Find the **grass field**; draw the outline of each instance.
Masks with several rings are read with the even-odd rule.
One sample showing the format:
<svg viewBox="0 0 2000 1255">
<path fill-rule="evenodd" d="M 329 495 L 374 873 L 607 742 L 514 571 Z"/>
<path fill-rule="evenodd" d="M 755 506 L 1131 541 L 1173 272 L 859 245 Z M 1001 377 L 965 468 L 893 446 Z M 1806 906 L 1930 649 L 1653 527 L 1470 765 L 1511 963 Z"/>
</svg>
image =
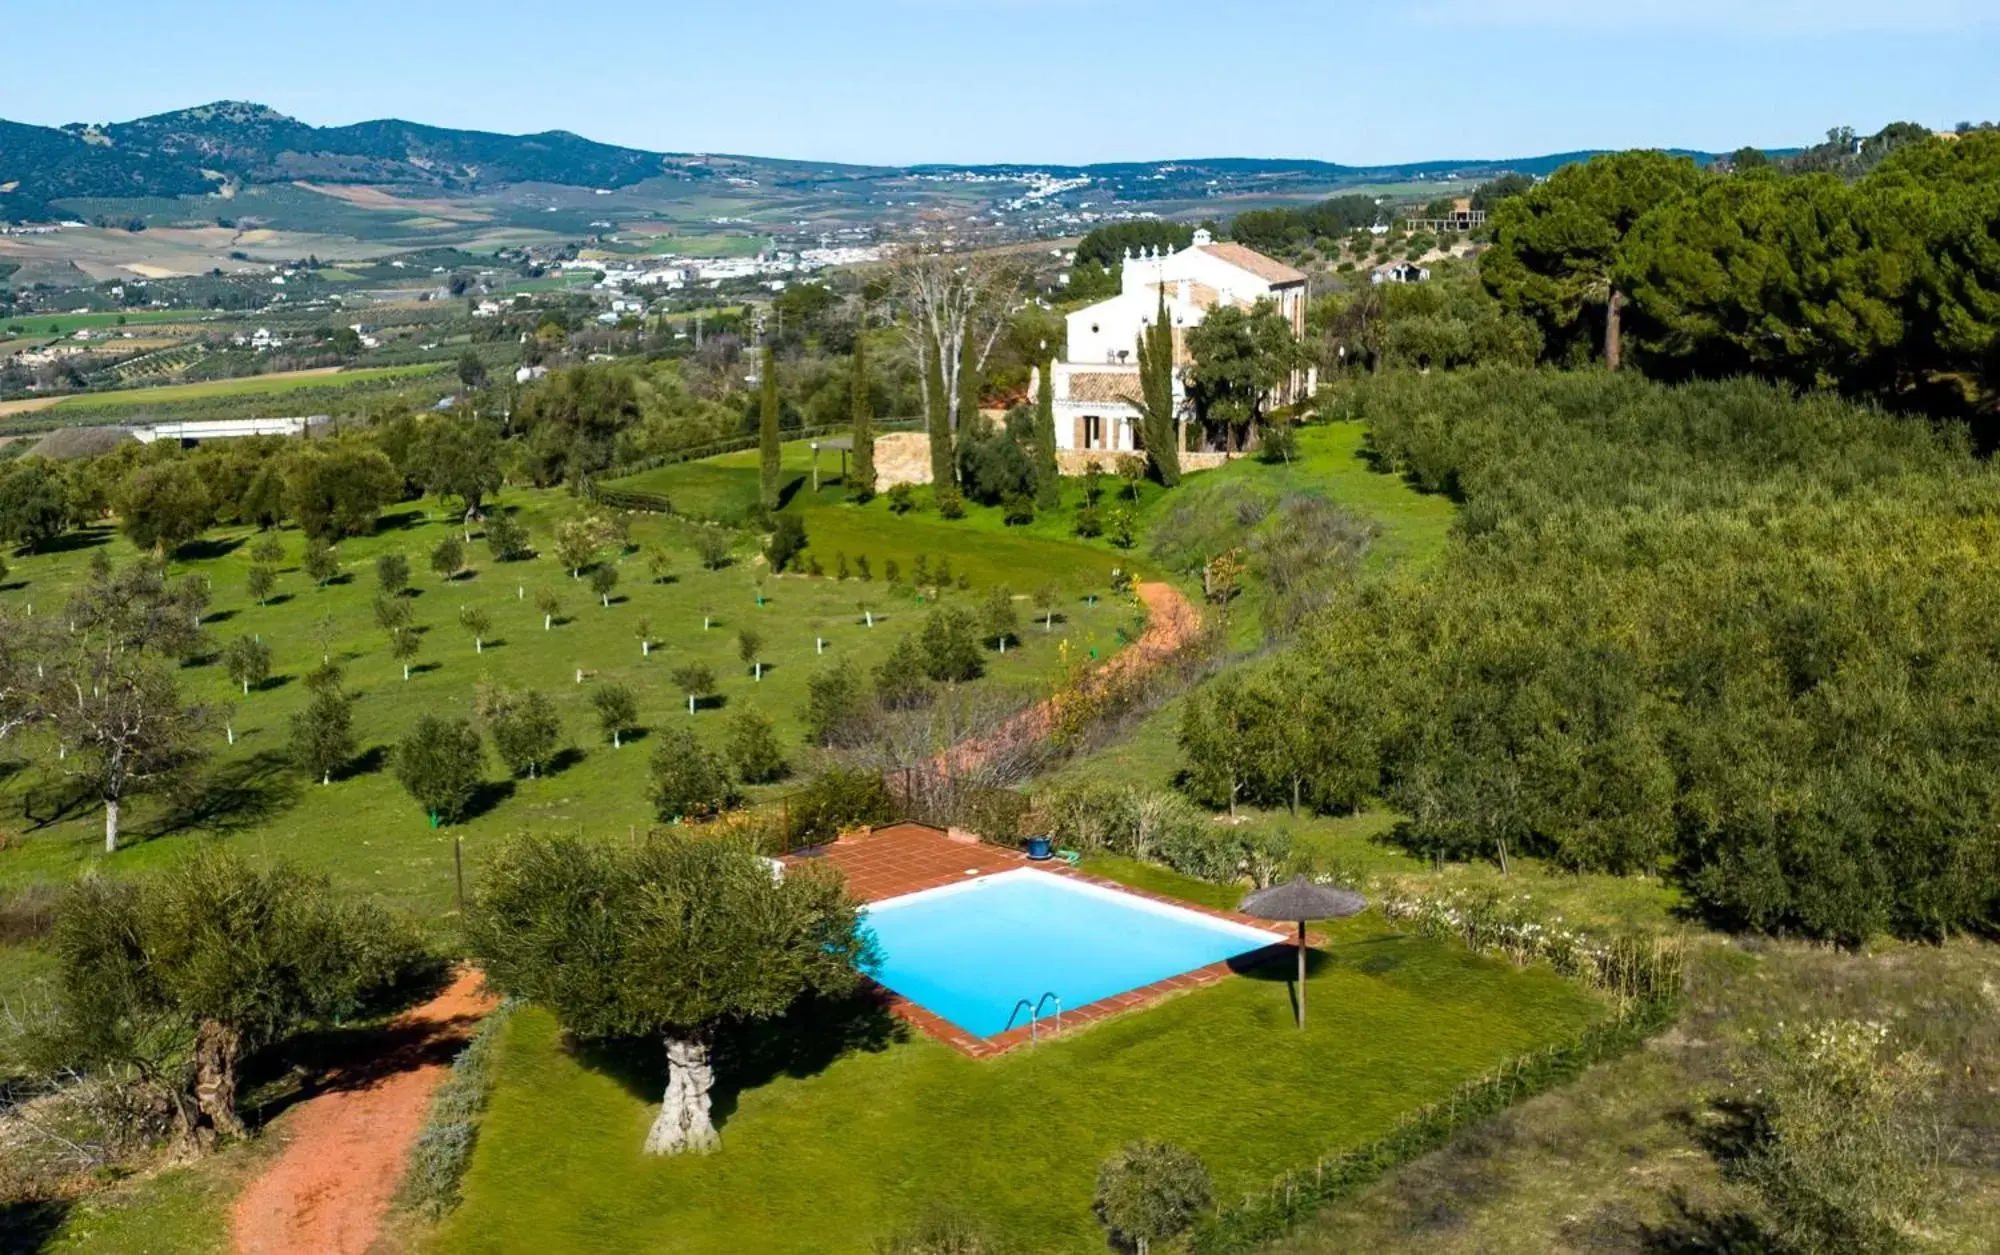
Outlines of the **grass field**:
<svg viewBox="0 0 2000 1255">
<path fill-rule="evenodd" d="M 1597 1013 L 1597 1003 L 1546 971 L 1522 972 L 1442 946 L 1386 933 L 1366 918 L 1335 927 L 1308 984 L 1308 1005 L 1324 1010 L 1298 1033 L 1281 971 L 1228 981 L 997 1060 L 973 1061 L 923 1037 L 868 1045 L 894 1027 L 869 1017 L 839 1025 L 847 1048 L 827 1059 L 810 1027 L 786 1026 L 787 1055 L 743 1058 L 718 1094 L 723 1150 L 709 1157 L 653 1160 L 638 1153 L 662 1080 L 647 1054 L 586 1061 L 567 1047 L 545 1012 L 528 1010 L 511 1024 L 461 1209 L 435 1243 L 441 1251 L 861 1252 L 933 1207 L 952 1208 L 1028 1252 L 1103 1251 L 1104 1237 L 1089 1208 L 1097 1163 L 1139 1134 L 1168 1138 L 1202 1155 L 1225 1199 L 1304 1159 L 1384 1132 L 1406 1108 L 1444 1094 L 1457 1082 L 1579 1027 Z"/>
<path fill-rule="evenodd" d="M 674 552 L 674 582 L 651 585 L 641 556 L 627 557 L 613 606 L 607 609 L 549 558 L 496 565 L 475 542 L 473 574 L 447 584 L 428 572 L 428 553 L 453 528 L 433 502 L 397 510 L 381 532 L 339 546 L 351 582 L 319 589 L 296 568 L 302 541 L 285 533 L 289 559 L 273 604 L 258 606 L 245 593 L 249 531 L 220 532 L 207 542 L 215 556 L 174 563 L 175 573 L 205 574 L 215 591 L 208 623 L 217 649 L 238 635 L 257 633 L 273 647 L 275 679 L 244 697 L 213 664 L 187 670 L 183 682 L 194 696 L 233 707 L 237 745 L 218 741 L 207 800 L 145 803 L 133 815 L 130 847 L 108 860 L 118 870 L 150 866 L 176 856 L 191 839 L 216 839 L 259 854 L 294 856 L 350 885 L 435 917 L 451 902 L 452 838 L 463 837 L 471 866 L 500 837 L 532 826 L 615 834 L 655 821 L 645 797 L 645 739 L 616 752 L 602 742 L 586 700 L 593 684 L 614 679 L 634 687 L 646 726 L 690 717 L 668 674 L 691 657 L 707 662 L 720 680 L 716 701 L 693 720 L 701 734 L 719 741 L 731 711 L 748 706 L 769 715 L 787 746 L 797 746 L 808 677 L 841 657 L 871 668 L 925 613 L 907 592 L 899 598 L 882 583 L 785 576 L 767 581 L 768 605 L 755 605 L 763 562 L 747 546 L 721 571 L 700 570 L 682 521 L 641 515 L 634 541 Z M 503 782 L 498 764 L 490 766 L 491 796 L 480 813 L 454 829 L 433 832 L 383 764 L 387 750 L 423 713 L 470 714 L 473 686 L 482 679 L 547 690 L 557 701 L 576 751 L 559 770 L 540 779 Z M 1082 591 L 1097 581 L 1091 553 L 995 536 L 966 564 L 976 589 L 950 595 L 971 602 L 1003 578 L 1026 590 L 1045 578 L 1072 579 L 1055 633 L 1025 628 L 1020 647 L 988 656 L 989 684 L 1033 690 L 1046 685 L 1059 668 L 1058 640 L 1109 653 L 1137 624 L 1131 604 L 1106 596 L 1086 605 Z M 326 615 L 338 624 L 334 651 L 353 691 L 362 770 L 327 787 L 310 785 L 283 763 L 289 718 L 308 698 L 300 678 L 320 661 L 311 628 Z M 99 818 L 92 812 L 41 825 L 21 818 L 26 797 L 46 783 L 34 770 L 0 781 L 0 813 L 15 837 L 0 854 L 0 886 L 66 876 L 101 863 Z M 372 617 L 373 559 L 386 550 L 406 553 L 419 578 L 414 617 L 425 633 L 417 672 L 405 683 Z M 82 574 L 88 548 L 15 559 L 4 601 L 47 615 Z M 501 498 L 525 519 L 545 550 L 554 520 L 574 507 L 559 493 L 515 492 Z M 456 619 L 465 604 L 486 608 L 495 625 L 482 655 Z M 763 681 L 738 658 L 738 630 L 751 627 L 765 637 Z M 564 621 L 548 632 L 532 601 L 541 588 L 554 588 L 565 602 Z M 855 549 L 883 553 L 897 521 L 881 513 L 883 532 L 853 531 Z M 641 617 L 651 621 L 656 646 L 645 659 L 634 631 Z M 132 556 L 123 539 L 96 533 L 118 561 Z M 823 661 L 813 648 L 816 628 L 829 642 Z M 858 605 L 867 601 L 878 626 L 865 627 Z M 703 610 L 713 612 L 714 628 L 702 631 Z"/>
<path fill-rule="evenodd" d="M 220 380 L 80 394 L 51 401 L 45 398 L 0 404 L 0 415 L 56 410 L 141 407 L 220 398 L 279 396 L 303 389 L 327 386 L 331 383 L 350 385 L 397 379 L 410 379 L 448 369 L 442 363 L 404 366 L 368 368 L 347 371 L 315 370 L 276 373 Z"/>
<path fill-rule="evenodd" d="M 0 328 L 12 334 L 17 327 L 22 336 L 63 336 L 85 329 L 193 322 L 218 316 L 212 310 L 128 310 L 118 312 L 13 316 L 0 321 Z"/>
</svg>

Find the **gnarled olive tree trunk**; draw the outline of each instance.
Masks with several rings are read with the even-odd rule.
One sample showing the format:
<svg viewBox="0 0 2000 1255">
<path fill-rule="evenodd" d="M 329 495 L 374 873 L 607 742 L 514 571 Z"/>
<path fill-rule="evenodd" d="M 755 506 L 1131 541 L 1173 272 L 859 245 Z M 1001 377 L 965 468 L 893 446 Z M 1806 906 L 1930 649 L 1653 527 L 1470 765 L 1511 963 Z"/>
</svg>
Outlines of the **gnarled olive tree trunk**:
<svg viewBox="0 0 2000 1255">
<path fill-rule="evenodd" d="M 197 1029 L 194 1054 L 194 1093 L 197 1116 L 191 1133 L 196 1142 L 206 1148 L 220 1133 L 240 1138 L 246 1132 L 236 1110 L 237 1088 L 235 1067 L 241 1046 L 241 1034 L 235 1027 L 205 1019 Z"/>
<path fill-rule="evenodd" d="M 664 1041 L 670 1072 L 660 1111 L 648 1135 L 644 1149 L 649 1154 L 705 1153 L 719 1147 L 719 1136 L 712 1123 L 710 1094 L 715 1080 L 709 1039 L 705 1036 L 684 1038 L 669 1036 Z"/>
</svg>

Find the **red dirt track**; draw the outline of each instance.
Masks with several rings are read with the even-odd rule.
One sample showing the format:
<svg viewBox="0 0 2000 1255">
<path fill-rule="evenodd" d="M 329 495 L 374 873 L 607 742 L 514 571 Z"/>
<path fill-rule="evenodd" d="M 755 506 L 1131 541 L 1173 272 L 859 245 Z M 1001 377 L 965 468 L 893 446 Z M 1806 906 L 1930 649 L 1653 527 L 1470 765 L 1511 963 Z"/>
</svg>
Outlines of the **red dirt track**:
<svg viewBox="0 0 2000 1255">
<path fill-rule="evenodd" d="M 384 1048 L 365 1063 L 320 1079 L 322 1091 L 282 1117 L 286 1146 L 272 1165 L 249 1184 L 234 1206 L 232 1249 L 240 1255 L 362 1255 L 374 1245 L 435 1090 L 445 1077 L 451 1058 L 493 1003 L 481 994 L 478 972 L 462 972 L 442 994 L 391 1023 Z"/>
</svg>

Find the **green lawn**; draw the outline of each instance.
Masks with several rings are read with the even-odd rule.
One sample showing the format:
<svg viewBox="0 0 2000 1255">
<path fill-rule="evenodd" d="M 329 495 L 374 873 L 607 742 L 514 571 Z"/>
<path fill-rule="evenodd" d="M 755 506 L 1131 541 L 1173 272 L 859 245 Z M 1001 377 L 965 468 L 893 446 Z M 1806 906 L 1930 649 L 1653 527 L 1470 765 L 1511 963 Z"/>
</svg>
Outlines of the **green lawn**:
<svg viewBox="0 0 2000 1255">
<path fill-rule="evenodd" d="M 224 531 L 211 539 L 228 553 L 174 563 L 175 574 L 204 573 L 215 591 L 208 626 L 217 649 L 239 635 L 256 633 L 273 646 L 275 679 L 262 690 L 243 696 L 215 664 L 182 672 L 190 695 L 233 708 L 237 745 L 229 748 L 218 731 L 204 796 L 175 806 L 156 798 L 129 808 L 128 847 L 107 861 L 116 869 L 142 868 L 176 856 L 192 838 L 212 837 L 261 855 L 289 854 L 346 884 L 429 914 L 448 908 L 452 895 L 452 839 L 461 836 L 472 871 L 493 841 L 524 829 L 576 829 L 611 836 L 655 821 L 645 795 L 646 739 L 615 751 L 602 742 L 587 698 L 594 684 L 616 680 L 635 688 L 645 726 L 690 719 L 669 673 L 689 658 L 707 662 L 719 677 L 719 700 L 692 720 L 699 734 L 719 745 L 731 711 L 749 706 L 768 715 L 804 769 L 800 716 L 810 676 L 843 657 L 870 669 L 926 612 L 911 595 L 874 583 L 789 576 L 766 580 L 767 605 L 755 605 L 763 563 L 745 543 L 731 567 L 702 571 L 680 520 L 639 515 L 634 541 L 674 553 L 675 580 L 650 584 L 642 552 L 624 558 L 614 604 L 607 609 L 549 558 L 497 565 L 475 541 L 472 575 L 447 584 L 428 570 L 429 551 L 452 528 L 434 502 L 398 508 L 378 534 L 346 540 L 338 550 L 352 581 L 319 589 L 296 567 L 303 545 L 297 532 L 282 533 L 289 557 L 272 605 L 256 606 L 245 589 L 250 531 Z M 433 832 L 386 767 L 386 751 L 423 713 L 470 715 L 474 685 L 483 678 L 547 691 L 557 702 L 576 752 L 554 775 L 506 782 L 498 762 L 489 762 L 492 804 L 462 825 Z M 284 763 L 290 716 L 307 702 L 302 677 L 320 661 L 311 627 L 328 614 L 337 622 L 336 660 L 346 669 L 363 759 L 359 774 L 324 787 L 306 781 Z M 23 816 L 24 800 L 48 780 L 32 769 L 0 780 L 0 825 L 17 838 L 0 851 L 0 887 L 69 876 L 106 862 L 96 809 L 40 828 Z M 1058 641 L 1109 653 L 1138 622 L 1131 604 L 1108 596 L 1087 605 L 1080 575 L 1053 633 L 1025 627 L 1021 647 L 987 655 L 988 683 L 1033 691 L 1047 687 L 1059 668 Z M 417 673 L 405 683 L 373 618 L 374 558 L 385 550 L 406 553 L 416 574 L 415 621 L 425 629 Z M 990 553 L 959 565 L 974 576 L 974 590 L 947 594 L 971 604 L 1000 578 L 1022 589 L 1086 552 L 995 537 Z M 87 548 L 15 559 L 0 602 L 49 614 L 85 569 Z M 520 511 L 544 551 L 554 521 L 575 507 L 564 494 L 511 491 L 501 501 Z M 495 624 L 483 655 L 457 621 L 462 604 L 486 608 Z M 765 678 L 757 682 L 738 656 L 738 630 L 748 627 L 764 637 Z M 545 586 L 563 597 L 566 619 L 547 632 L 532 599 Z M 879 557 L 902 523 L 884 512 L 869 519 L 881 532 L 861 537 Z M 643 659 L 635 626 L 650 618 L 656 645 Z M 130 560 L 130 546 L 115 536 L 107 542 L 116 561 Z M 865 627 L 857 605 L 866 600 L 875 611 L 876 627 Z M 814 650 L 816 629 L 829 643 L 823 660 Z M 714 614 L 714 629 L 702 631 L 704 609 Z"/>
<path fill-rule="evenodd" d="M 1027 1252 L 1102 1251 L 1104 1239 L 1089 1209 L 1097 1163 L 1130 1137 L 1168 1137 L 1203 1156 L 1224 1199 L 1262 1184 L 1280 1171 L 1387 1131 L 1400 1113 L 1511 1057 L 1575 1030 L 1596 1014 L 1596 1003 L 1547 971 L 1519 972 L 1454 948 L 1386 933 L 1371 916 L 1341 924 L 1308 983 L 1308 1030 L 1295 1031 L 1282 972 L 1240 977 L 996 1060 L 972 1061 L 922 1036 L 818 1059 L 797 1057 L 726 1083 L 719 1095 L 723 1148 L 710 1158 L 649 1160 L 638 1152 L 660 1091 L 649 1052 L 617 1066 L 595 1066 L 568 1050 L 549 1015 L 530 1009 L 512 1022 L 460 1210 L 438 1236 L 441 1251 L 648 1251 L 859 1252 L 933 1206 L 958 1210 Z"/>
</svg>

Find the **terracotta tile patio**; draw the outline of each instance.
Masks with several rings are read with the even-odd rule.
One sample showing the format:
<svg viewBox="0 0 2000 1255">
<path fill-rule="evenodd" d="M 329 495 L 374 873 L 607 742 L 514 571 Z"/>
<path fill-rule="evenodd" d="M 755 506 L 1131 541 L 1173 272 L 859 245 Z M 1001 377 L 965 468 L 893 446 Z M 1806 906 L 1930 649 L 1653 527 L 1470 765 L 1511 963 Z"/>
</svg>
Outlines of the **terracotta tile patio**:
<svg viewBox="0 0 2000 1255">
<path fill-rule="evenodd" d="M 901 823 L 844 836 L 830 845 L 788 856 L 785 863 L 822 862 L 840 869 L 856 898 L 869 903 L 1024 867 L 1071 877 L 1208 916 L 1271 931 L 1286 932 L 1284 925 L 1198 905 L 1084 874 L 1059 861 L 1032 862 L 1021 852 L 983 843 L 973 835 L 915 823 Z M 1060 1026 L 1065 1030 L 1153 1004 L 1182 991 L 1215 983 L 1245 968 L 1295 954 L 1295 940 L 1287 939 L 1230 960 L 1211 964 L 1083 1006 L 1063 1009 Z M 922 1031 L 973 1058 L 989 1058 L 1029 1043 L 1034 1036 L 1027 1024 L 991 1038 L 977 1038 L 915 1003 L 884 989 L 891 1012 Z M 1053 1034 L 1053 1026 L 1040 1030 L 1045 1035 Z M 1309 933 L 1308 943 L 1322 939 Z"/>
</svg>

